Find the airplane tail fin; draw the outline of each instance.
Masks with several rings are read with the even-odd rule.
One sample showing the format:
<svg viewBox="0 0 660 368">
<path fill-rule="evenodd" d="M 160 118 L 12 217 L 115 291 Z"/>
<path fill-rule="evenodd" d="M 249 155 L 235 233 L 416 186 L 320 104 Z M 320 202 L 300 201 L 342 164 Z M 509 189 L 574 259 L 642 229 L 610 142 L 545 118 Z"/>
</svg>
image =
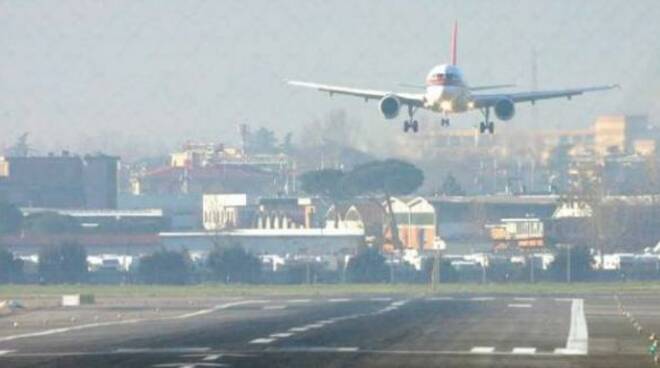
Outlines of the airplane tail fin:
<svg viewBox="0 0 660 368">
<path fill-rule="evenodd" d="M 453 31 L 451 37 L 451 64 L 456 66 L 457 62 L 457 42 L 458 24 L 456 21 L 454 24 Z"/>
</svg>

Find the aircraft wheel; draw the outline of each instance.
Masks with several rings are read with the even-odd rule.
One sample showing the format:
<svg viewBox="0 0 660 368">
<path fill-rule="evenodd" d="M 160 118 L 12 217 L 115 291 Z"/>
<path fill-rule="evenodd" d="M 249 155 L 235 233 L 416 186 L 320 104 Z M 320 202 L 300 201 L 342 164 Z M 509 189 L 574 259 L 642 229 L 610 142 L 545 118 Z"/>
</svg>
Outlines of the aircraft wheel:
<svg viewBox="0 0 660 368">
<path fill-rule="evenodd" d="M 408 131 L 411 127 L 411 126 L 408 120 L 404 121 L 403 125 L 403 129 L 404 133 L 407 133 Z"/>
<path fill-rule="evenodd" d="M 417 133 L 419 129 L 418 121 L 417 120 L 413 120 L 415 121 L 412 121 L 412 129 L 414 133 Z"/>
<path fill-rule="evenodd" d="M 495 127 L 494 122 L 490 122 L 488 125 L 488 130 L 490 134 L 494 134 Z"/>
</svg>

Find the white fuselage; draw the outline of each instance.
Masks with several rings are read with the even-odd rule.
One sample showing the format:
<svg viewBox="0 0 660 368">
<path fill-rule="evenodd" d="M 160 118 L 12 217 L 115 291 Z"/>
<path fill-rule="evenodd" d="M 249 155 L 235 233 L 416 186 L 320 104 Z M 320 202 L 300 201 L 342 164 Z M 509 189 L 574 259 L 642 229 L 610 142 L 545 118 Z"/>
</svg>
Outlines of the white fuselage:
<svg viewBox="0 0 660 368">
<path fill-rule="evenodd" d="M 447 114 L 465 112 L 471 108 L 471 96 L 470 91 L 463 77 L 462 71 L 456 65 L 444 64 L 434 67 L 428 74 L 426 80 L 425 107 L 431 110 L 447 115 Z"/>
</svg>

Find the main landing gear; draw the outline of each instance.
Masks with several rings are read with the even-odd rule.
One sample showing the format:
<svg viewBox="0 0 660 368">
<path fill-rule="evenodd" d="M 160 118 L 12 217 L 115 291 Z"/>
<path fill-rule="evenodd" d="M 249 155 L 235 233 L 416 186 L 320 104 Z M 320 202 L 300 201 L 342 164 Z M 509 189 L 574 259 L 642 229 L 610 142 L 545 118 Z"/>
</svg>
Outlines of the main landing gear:
<svg viewBox="0 0 660 368">
<path fill-rule="evenodd" d="M 417 133 L 419 129 L 419 126 L 418 121 L 413 119 L 414 114 L 416 110 L 412 105 L 408 105 L 408 110 L 409 120 L 404 121 L 403 126 L 403 131 L 407 133 L 411 129 L 413 133 Z"/>
<path fill-rule="evenodd" d="M 441 121 L 441 126 L 444 127 L 449 127 L 450 125 L 450 120 L 447 118 L 442 118 Z"/>
<path fill-rule="evenodd" d="M 479 129 L 480 133 L 483 134 L 487 132 L 490 134 L 494 134 L 494 122 L 490 121 L 489 120 L 489 108 L 483 108 L 482 112 L 484 116 L 484 121 L 480 122 Z"/>
</svg>

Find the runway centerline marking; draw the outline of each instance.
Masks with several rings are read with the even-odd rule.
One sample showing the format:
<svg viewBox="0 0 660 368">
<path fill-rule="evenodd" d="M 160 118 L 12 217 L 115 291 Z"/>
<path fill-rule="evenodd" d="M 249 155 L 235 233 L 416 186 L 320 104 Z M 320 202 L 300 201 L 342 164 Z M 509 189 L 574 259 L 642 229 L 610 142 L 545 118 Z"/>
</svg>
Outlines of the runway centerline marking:
<svg viewBox="0 0 660 368">
<path fill-rule="evenodd" d="M 294 332 L 305 332 L 311 329 L 305 326 L 306 327 L 294 327 L 289 329 L 289 331 Z"/>
<path fill-rule="evenodd" d="M 513 354 L 535 354 L 537 349 L 533 347 L 514 347 L 512 351 Z"/>
<path fill-rule="evenodd" d="M 268 305 L 263 307 L 264 310 L 281 310 L 286 308 L 286 305 Z"/>
<path fill-rule="evenodd" d="M 333 303 L 348 302 L 352 300 L 348 298 L 347 298 L 331 298 L 333 299 L 328 299 L 329 302 Z"/>
<path fill-rule="evenodd" d="M 271 343 L 277 339 L 274 338 L 259 338 L 252 340 L 248 343 L 253 344 L 267 344 Z"/>
<path fill-rule="evenodd" d="M 206 361 L 214 361 L 220 359 L 222 356 L 222 354 L 214 354 L 206 356 L 201 360 Z"/>
<path fill-rule="evenodd" d="M 291 299 L 293 300 L 288 300 L 289 303 L 308 303 L 312 301 L 309 299 Z"/>
<path fill-rule="evenodd" d="M 471 353 L 484 354 L 489 354 L 494 352 L 495 348 L 493 347 L 473 347 L 470 351 Z"/>
<path fill-rule="evenodd" d="M 561 354 L 588 355 L 588 333 L 584 307 L 584 299 L 573 299 L 571 306 L 571 319 L 569 332 L 565 349 L 559 349 L 555 350 L 556 353 Z"/>
<path fill-rule="evenodd" d="M 430 297 L 425 300 L 432 301 L 452 301 L 456 299 L 453 297 Z"/>
<path fill-rule="evenodd" d="M 524 301 L 531 302 L 536 301 L 536 298 L 532 297 L 515 297 L 514 300 L 517 301 Z"/>
<path fill-rule="evenodd" d="M 492 301 L 496 299 L 493 297 L 474 297 L 468 300 L 475 301 Z"/>
<path fill-rule="evenodd" d="M 294 335 L 293 333 L 274 333 L 270 335 L 270 337 L 275 338 L 287 338 Z"/>
<path fill-rule="evenodd" d="M 516 303 L 512 304 L 508 304 L 508 307 L 511 308 L 531 308 L 532 306 L 531 304 L 527 304 Z"/>
<path fill-rule="evenodd" d="M 12 353 L 16 351 L 14 350 L 0 350 L 0 356 L 6 355 Z"/>
</svg>

